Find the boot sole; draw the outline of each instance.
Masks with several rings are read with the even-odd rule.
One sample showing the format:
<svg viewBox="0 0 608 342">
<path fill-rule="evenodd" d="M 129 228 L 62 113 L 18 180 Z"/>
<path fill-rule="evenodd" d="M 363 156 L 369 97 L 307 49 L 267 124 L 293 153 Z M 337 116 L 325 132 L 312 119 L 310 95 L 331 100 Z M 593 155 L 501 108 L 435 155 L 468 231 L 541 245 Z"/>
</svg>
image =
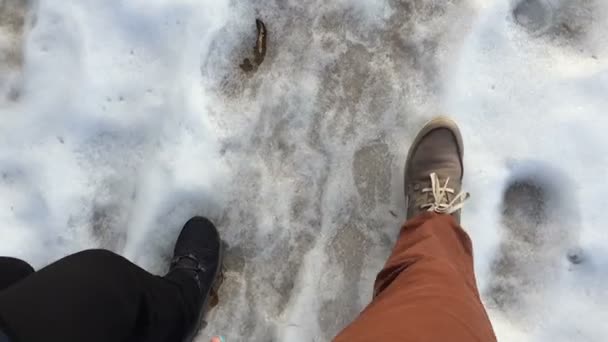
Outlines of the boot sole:
<svg viewBox="0 0 608 342">
<path fill-rule="evenodd" d="M 206 317 L 209 311 L 217 305 L 219 301 L 218 292 L 223 282 L 223 263 L 225 250 L 227 249 L 227 243 L 220 239 L 220 245 L 218 263 L 218 267 L 214 276 L 214 280 L 211 287 L 206 293 L 201 310 L 197 319 L 197 327 L 182 341 L 187 342 L 193 342 L 198 333 L 207 326 Z"/>
<path fill-rule="evenodd" d="M 427 134 L 436 129 L 445 128 L 450 130 L 456 138 L 458 149 L 460 156 L 461 165 L 464 175 L 464 167 L 463 163 L 464 153 L 464 146 L 462 136 L 459 127 L 455 121 L 445 116 L 439 116 L 427 122 L 423 128 L 419 132 L 415 138 L 409 149 L 406 161 L 404 175 L 404 188 L 406 199 L 408 195 L 408 191 L 407 187 L 408 183 L 407 172 L 412 157 L 416 148 L 420 142 Z"/>
</svg>

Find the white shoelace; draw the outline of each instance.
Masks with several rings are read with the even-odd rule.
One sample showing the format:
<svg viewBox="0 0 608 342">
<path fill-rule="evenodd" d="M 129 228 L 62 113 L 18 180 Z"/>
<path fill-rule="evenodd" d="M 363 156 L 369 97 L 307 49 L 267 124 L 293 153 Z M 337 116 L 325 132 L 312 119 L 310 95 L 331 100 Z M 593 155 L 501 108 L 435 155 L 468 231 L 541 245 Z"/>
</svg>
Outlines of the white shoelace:
<svg viewBox="0 0 608 342">
<path fill-rule="evenodd" d="M 432 192 L 434 199 L 434 203 L 430 203 L 421 205 L 421 209 L 428 209 L 426 210 L 442 214 L 451 214 L 459 210 L 464 206 L 464 202 L 470 197 L 470 194 L 466 192 L 461 192 L 454 196 L 453 199 L 449 202 L 448 194 L 454 194 L 455 190 L 451 188 L 447 188 L 450 178 L 447 178 L 444 185 L 442 186 L 436 173 L 430 173 L 431 183 L 431 188 L 423 188 L 421 193 L 427 193 Z"/>
</svg>

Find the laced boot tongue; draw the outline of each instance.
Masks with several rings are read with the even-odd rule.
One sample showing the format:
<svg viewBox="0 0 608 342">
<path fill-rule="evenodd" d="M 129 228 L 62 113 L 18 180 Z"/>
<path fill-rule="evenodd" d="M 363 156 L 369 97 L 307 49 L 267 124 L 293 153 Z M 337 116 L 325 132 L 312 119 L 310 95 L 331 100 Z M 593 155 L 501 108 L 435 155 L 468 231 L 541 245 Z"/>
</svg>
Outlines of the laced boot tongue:
<svg viewBox="0 0 608 342">
<path fill-rule="evenodd" d="M 188 272 L 192 274 L 200 290 L 201 286 L 200 274 L 207 271 L 205 267 L 203 266 L 195 256 L 191 255 L 184 255 L 182 256 L 177 256 L 172 260 L 171 265 L 171 271 L 179 270 L 183 270 Z"/>
<path fill-rule="evenodd" d="M 184 255 L 182 256 L 177 256 L 173 259 L 171 263 L 171 267 L 174 267 L 180 269 L 184 269 L 191 270 L 197 272 L 205 272 L 206 270 L 200 263 L 196 257 L 192 255 Z"/>
<path fill-rule="evenodd" d="M 425 209 L 425 210 L 442 214 L 452 214 L 460 210 L 464 206 L 464 202 L 470 197 L 470 194 L 466 192 L 460 192 L 456 194 L 454 189 L 448 187 L 450 179 L 449 176 L 442 185 L 436 173 L 430 173 L 431 184 L 431 188 L 422 188 L 421 192 L 427 195 L 425 203 L 420 204 L 420 209 Z"/>
</svg>

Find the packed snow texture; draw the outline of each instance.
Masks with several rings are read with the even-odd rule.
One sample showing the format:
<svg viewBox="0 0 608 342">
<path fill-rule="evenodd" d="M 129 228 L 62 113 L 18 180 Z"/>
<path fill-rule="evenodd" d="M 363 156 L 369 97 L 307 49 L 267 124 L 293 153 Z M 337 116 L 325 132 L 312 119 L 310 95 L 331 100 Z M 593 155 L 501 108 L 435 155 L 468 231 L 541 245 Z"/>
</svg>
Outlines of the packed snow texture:
<svg viewBox="0 0 608 342">
<path fill-rule="evenodd" d="M 374 279 L 391 249 L 404 218 L 403 166 L 408 145 L 424 122 L 442 112 L 460 123 L 466 144 L 466 187 L 473 195 L 463 214 L 463 223 L 474 241 L 479 286 L 500 341 L 605 341 L 608 337 L 608 220 L 604 216 L 608 168 L 608 95 L 608 4 L 602 0 L 377 0 L 301 0 L 249 1 L 207 0 L 52 1 L 0 0 L 0 254 L 23 258 L 39 268 L 70 253 L 95 246 L 120 253 L 153 273 L 164 273 L 174 241 L 183 223 L 195 213 L 213 218 L 229 246 L 219 304 L 198 341 L 220 333 L 230 341 L 326 341 L 357 316 L 370 299 Z M 267 58 L 255 73 L 245 73 L 237 66 L 250 55 L 256 38 L 255 18 L 264 20 L 269 32 Z"/>
</svg>

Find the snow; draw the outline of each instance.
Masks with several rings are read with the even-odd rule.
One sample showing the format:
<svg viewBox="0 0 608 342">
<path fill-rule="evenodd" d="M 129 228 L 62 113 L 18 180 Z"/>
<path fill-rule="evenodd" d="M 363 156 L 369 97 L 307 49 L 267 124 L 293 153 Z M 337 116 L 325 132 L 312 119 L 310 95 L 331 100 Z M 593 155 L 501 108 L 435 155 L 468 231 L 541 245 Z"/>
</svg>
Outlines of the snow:
<svg viewBox="0 0 608 342">
<path fill-rule="evenodd" d="M 404 215 L 402 170 L 408 145 L 423 123 L 439 112 L 456 118 L 466 138 L 466 188 L 473 194 L 463 213 L 463 223 L 474 241 L 479 286 L 500 341 L 602 341 L 606 340 L 608 243 L 607 221 L 603 218 L 604 176 L 608 170 L 608 142 L 605 137 L 608 79 L 608 6 L 600 0 L 527 0 L 525 5 L 508 0 L 428 1 L 213 1 L 209 0 L 51 1 L 0 0 L 0 254 L 23 258 L 38 268 L 75 251 L 95 246 L 121 253 L 153 273 L 164 273 L 176 235 L 187 218 L 199 213 L 213 218 L 229 246 L 225 282 L 220 293 L 221 304 L 211 314 L 198 342 L 220 333 L 230 341 L 328 341 L 370 301 L 373 279 L 391 250 Z M 255 38 L 255 18 L 263 18 L 270 33 L 266 60 L 255 73 L 245 74 L 237 66 L 251 54 Z M 24 24 L 1 19 L 24 16 Z"/>
</svg>

